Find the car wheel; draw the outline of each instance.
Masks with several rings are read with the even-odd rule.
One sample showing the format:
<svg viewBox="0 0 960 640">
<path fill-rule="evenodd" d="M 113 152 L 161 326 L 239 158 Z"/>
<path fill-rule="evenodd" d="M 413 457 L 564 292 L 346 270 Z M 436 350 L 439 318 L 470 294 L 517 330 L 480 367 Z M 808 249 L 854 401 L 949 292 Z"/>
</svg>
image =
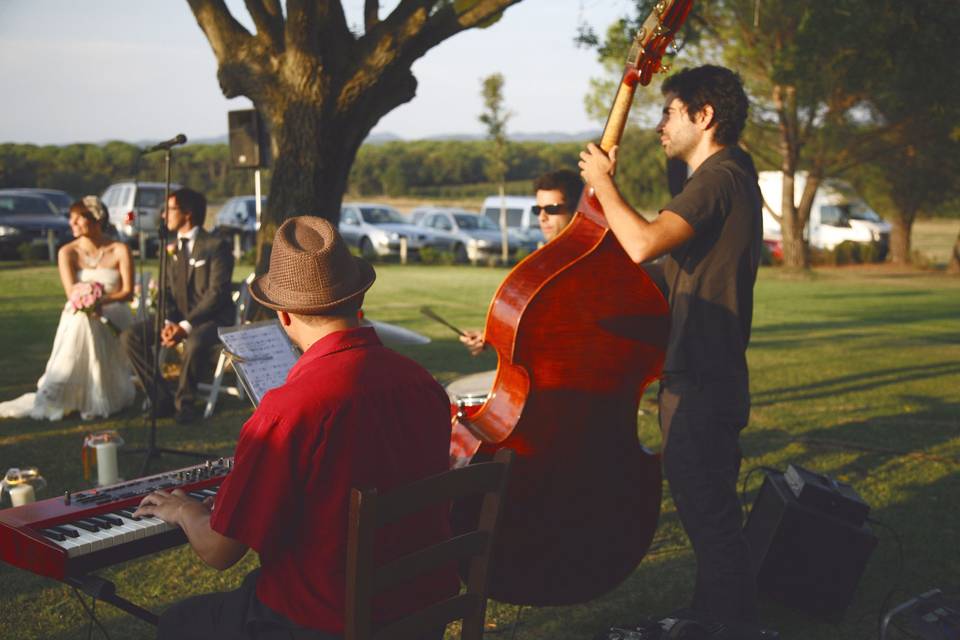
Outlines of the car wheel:
<svg viewBox="0 0 960 640">
<path fill-rule="evenodd" d="M 372 260 L 378 257 L 372 243 L 369 238 L 363 237 L 360 242 L 359 246 L 362 257 L 368 260 Z"/>
<path fill-rule="evenodd" d="M 462 264 L 468 262 L 469 258 L 468 257 L 467 251 L 464 245 L 457 243 L 454 248 L 454 256 L 455 262 Z"/>
</svg>

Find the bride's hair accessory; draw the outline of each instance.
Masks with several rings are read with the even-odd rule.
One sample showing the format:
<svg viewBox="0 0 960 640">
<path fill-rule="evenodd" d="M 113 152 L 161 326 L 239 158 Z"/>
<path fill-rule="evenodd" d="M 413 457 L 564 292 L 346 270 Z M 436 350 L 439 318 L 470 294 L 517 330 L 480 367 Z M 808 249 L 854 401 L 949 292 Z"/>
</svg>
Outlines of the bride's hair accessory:
<svg viewBox="0 0 960 640">
<path fill-rule="evenodd" d="M 102 223 L 108 218 L 108 211 L 98 196 L 94 195 L 87 195 L 82 198 L 82 202 L 83 204 L 91 214 L 96 221 Z"/>
</svg>

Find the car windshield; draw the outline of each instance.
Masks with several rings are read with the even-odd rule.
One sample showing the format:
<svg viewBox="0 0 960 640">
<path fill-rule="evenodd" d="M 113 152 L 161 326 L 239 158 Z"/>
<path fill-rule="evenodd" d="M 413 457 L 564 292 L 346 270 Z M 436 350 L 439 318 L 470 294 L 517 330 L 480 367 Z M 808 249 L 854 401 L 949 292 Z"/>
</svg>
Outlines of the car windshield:
<svg viewBox="0 0 960 640">
<path fill-rule="evenodd" d="M 250 198 L 244 201 L 244 210 L 248 219 L 255 219 L 256 215 L 256 198 Z M 261 211 L 265 210 L 267 198 L 265 196 L 261 198 Z"/>
<path fill-rule="evenodd" d="M 518 228 L 522 226 L 523 209 L 513 208 L 506 208 L 507 220 L 507 228 Z M 500 213 L 500 208 L 488 208 L 484 210 L 485 217 L 492 222 L 498 224 Z"/>
<path fill-rule="evenodd" d="M 361 214 L 365 222 L 369 224 L 407 223 L 400 213 L 392 209 L 377 207 L 365 207 L 361 209 Z"/>
<path fill-rule="evenodd" d="M 849 226 L 849 218 L 848 213 L 849 205 L 844 204 L 840 205 L 830 205 L 821 207 L 821 223 L 825 225 L 836 226 Z"/>
<path fill-rule="evenodd" d="M 135 206 L 140 207 L 147 207 L 156 208 L 160 207 L 163 201 L 165 190 L 156 188 L 146 187 L 140 186 L 137 190 L 135 201 Z"/>
<path fill-rule="evenodd" d="M 2 195 L 0 198 L 0 214 L 21 214 L 25 215 L 36 214 L 50 214 L 55 212 L 51 203 L 44 198 L 31 196 L 9 195 Z"/>
<path fill-rule="evenodd" d="M 457 225 L 460 229 L 469 230 L 475 230 L 479 229 L 486 230 L 499 230 L 499 225 L 488 218 L 472 214 L 454 214 Z"/>
<path fill-rule="evenodd" d="M 882 222 L 882 219 L 879 215 L 863 202 L 859 202 L 853 201 L 847 207 L 847 214 L 851 219 L 863 220 L 873 222 Z"/>
</svg>

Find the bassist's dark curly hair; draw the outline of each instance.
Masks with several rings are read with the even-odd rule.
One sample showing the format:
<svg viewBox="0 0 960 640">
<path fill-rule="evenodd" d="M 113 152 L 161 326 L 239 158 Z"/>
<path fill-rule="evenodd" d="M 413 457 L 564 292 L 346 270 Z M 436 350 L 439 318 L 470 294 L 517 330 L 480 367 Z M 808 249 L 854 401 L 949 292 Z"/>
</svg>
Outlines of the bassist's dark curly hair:
<svg viewBox="0 0 960 640">
<path fill-rule="evenodd" d="M 745 125 L 749 104 L 739 75 L 728 68 L 712 65 L 704 65 L 699 67 L 685 69 L 667 78 L 662 84 L 661 91 L 664 95 L 672 93 L 684 104 L 691 120 L 708 104 L 713 107 L 714 115 L 711 126 L 715 127 L 714 139 L 719 144 L 726 146 L 736 144 Z"/>
</svg>

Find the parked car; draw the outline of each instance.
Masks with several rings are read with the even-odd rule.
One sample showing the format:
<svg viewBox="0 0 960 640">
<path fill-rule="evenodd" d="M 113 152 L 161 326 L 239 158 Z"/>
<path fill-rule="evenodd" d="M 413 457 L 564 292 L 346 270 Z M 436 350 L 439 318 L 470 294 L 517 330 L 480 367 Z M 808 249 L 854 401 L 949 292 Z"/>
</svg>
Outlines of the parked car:
<svg viewBox="0 0 960 640">
<path fill-rule="evenodd" d="M 251 195 L 234 197 L 227 200 L 217 212 L 214 226 L 215 230 L 223 234 L 231 235 L 235 232 L 241 232 L 243 249 L 247 250 L 255 244 L 257 228 L 256 205 L 256 195 Z M 261 195 L 261 212 L 266 208 L 267 196 Z"/>
<path fill-rule="evenodd" d="M 21 244 L 46 245 L 48 241 L 48 230 L 54 233 L 54 242 L 58 246 L 70 240 L 72 236 L 68 221 L 50 201 L 38 195 L 23 193 L 17 190 L 0 190 L 0 251 L 5 256 L 13 257 L 17 255 L 17 249 Z"/>
<path fill-rule="evenodd" d="M 485 199 L 481 210 L 483 215 L 499 225 L 502 204 L 506 206 L 506 225 L 510 234 L 533 248 L 546 241 L 539 227 L 538 216 L 532 212 L 532 208 L 536 203 L 536 199 L 531 196 L 506 196 L 502 201 L 500 196 L 490 196 Z"/>
<path fill-rule="evenodd" d="M 499 257 L 502 252 L 502 236 L 500 226 L 488 218 L 479 214 L 460 209 L 448 209 L 437 208 L 430 210 L 425 208 L 419 224 L 436 233 L 427 241 L 430 246 L 453 253 L 457 262 L 475 261 L 488 257 Z M 518 249 L 525 245 L 515 236 L 508 235 L 508 251 L 511 256 L 515 255 Z"/>
<path fill-rule="evenodd" d="M 401 238 L 406 238 L 408 254 L 417 255 L 421 247 L 431 235 L 425 228 L 411 224 L 394 208 L 384 205 L 368 203 L 343 203 L 340 216 L 339 231 L 348 244 L 358 248 L 363 256 L 369 258 L 397 255 L 400 253 Z"/>
<path fill-rule="evenodd" d="M 38 195 L 50 201 L 64 217 L 68 217 L 70 205 L 77 200 L 65 191 L 54 189 L 32 187 L 28 188 L 20 188 L 12 189 L 9 191 L 18 191 L 27 194 L 34 195 Z"/>
<path fill-rule="evenodd" d="M 109 213 L 109 220 L 116 230 L 118 238 L 132 246 L 137 246 L 139 239 L 139 232 L 143 231 L 149 247 L 156 244 L 161 217 L 161 212 L 164 207 L 165 183 L 125 181 L 112 184 L 103 193 L 101 198 Z M 182 186 L 178 184 L 170 184 L 171 193 Z"/>
</svg>

